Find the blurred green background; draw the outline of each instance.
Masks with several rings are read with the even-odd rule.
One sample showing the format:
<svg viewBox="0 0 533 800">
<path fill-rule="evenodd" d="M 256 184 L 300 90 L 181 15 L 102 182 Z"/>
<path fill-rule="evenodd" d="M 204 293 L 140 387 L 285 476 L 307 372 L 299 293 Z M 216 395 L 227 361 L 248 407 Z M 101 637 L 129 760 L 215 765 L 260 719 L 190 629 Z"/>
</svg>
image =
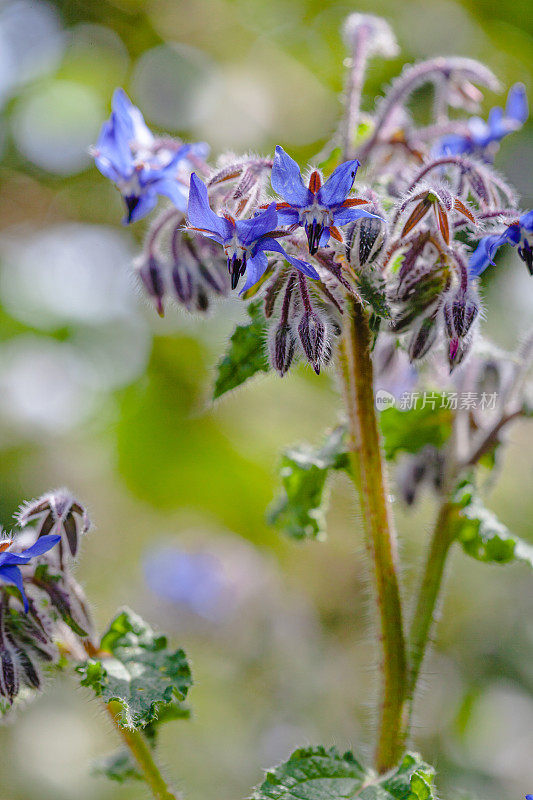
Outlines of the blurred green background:
<svg viewBox="0 0 533 800">
<path fill-rule="evenodd" d="M 343 76 L 339 26 L 345 14 L 356 9 L 384 15 L 396 30 L 403 52 L 398 60 L 372 63 L 364 97 L 366 108 L 404 62 L 443 53 L 463 54 L 487 62 L 506 87 L 518 79 L 533 87 L 533 23 L 530 2 L 425 0 L 349 3 L 312 0 L 67 0 L 50 4 L 36 0 L 0 0 L 0 522 L 7 526 L 20 501 L 64 483 L 86 503 L 97 526 L 86 539 L 78 572 L 103 627 L 118 605 L 129 604 L 187 649 L 197 682 L 190 696 L 195 718 L 163 729 L 162 756 L 188 798 L 244 798 L 266 768 L 301 744 L 320 743 L 371 752 L 377 654 L 361 530 L 347 483 L 337 482 L 332 492 L 328 544 L 292 545 L 265 526 L 263 513 L 277 487 L 274 470 L 280 447 L 307 438 L 318 441 L 324 428 L 335 422 L 339 404 L 332 371 L 318 378 L 304 367 L 283 379 L 265 376 L 214 406 L 208 401 L 214 366 L 243 310 L 236 299 L 218 306 L 208 319 L 187 317 L 172 307 L 162 321 L 136 292 L 129 268 L 146 225 L 122 229 L 120 196 L 93 167 L 87 152 L 108 112 L 113 87 L 123 85 L 154 128 L 210 142 L 216 154 L 225 148 L 269 152 L 277 141 L 303 159 L 318 151 L 335 125 Z M 414 744 L 438 769 L 441 796 L 512 800 L 533 791 L 533 613 L 531 579 L 525 568 L 490 568 L 456 553 L 417 717 Z M 94 701 L 68 677 L 52 681 L 46 694 L 0 729 L 0 800 L 145 798 L 141 784 L 119 787 L 90 774 L 90 761 L 116 747 L 114 733 Z M 216 558 L 227 602 L 213 616 L 158 596 L 146 575 L 146 555 L 163 546 L 207 551 Z M 523 266 L 513 255 L 485 278 L 486 330 L 505 347 L 533 321 L 530 284 Z M 532 431 L 521 424 L 512 430 L 500 481 L 491 492 L 490 505 L 521 536 L 532 541 Z M 406 590 L 412 587 L 434 510 L 429 497 L 415 513 L 398 511 Z M 504 142 L 496 165 L 514 181 L 527 208 L 532 194 L 531 124 Z M 502 98 L 487 97 L 486 109 Z"/>
</svg>

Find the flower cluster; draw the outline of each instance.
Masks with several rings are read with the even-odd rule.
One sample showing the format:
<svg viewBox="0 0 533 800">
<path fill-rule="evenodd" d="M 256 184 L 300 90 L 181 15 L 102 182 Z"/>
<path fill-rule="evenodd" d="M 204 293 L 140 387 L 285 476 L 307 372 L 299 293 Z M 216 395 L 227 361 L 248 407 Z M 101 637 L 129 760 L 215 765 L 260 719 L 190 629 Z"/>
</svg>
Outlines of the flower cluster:
<svg viewBox="0 0 533 800">
<path fill-rule="evenodd" d="M 64 489 L 46 494 L 37 500 L 23 504 L 16 516 L 17 526 L 16 535 L 3 535 L 0 542 L 0 710 L 5 712 L 20 694 L 39 689 L 41 685 L 41 667 L 59 659 L 58 641 L 68 647 L 73 648 L 72 636 L 88 642 L 92 631 L 92 624 L 83 592 L 73 577 L 70 568 L 69 558 L 78 552 L 80 536 L 90 528 L 87 513 L 80 503 Z"/>
<path fill-rule="evenodd" d="M 105 123 L 94 151 L 97 167 L 115 182 L 126 200 L 129 221 L 140 218 L 155 206 L 159 193 L 173 202 L 151 225 L 137 267 L 140 280 L 161 316 L 168 297 L 190 311 L 206 312 L 214 300 L 237 288 L 244 299 L 262 297 L 271 365 L 283 376 L 298 356 L 304 358 L 317 373 L 332 357 L 334 336 L 340 332 L 347 296 L 367 305 L 376 334 L 396 336 L 412 362 L 418 362 L 432 352 L 443 352 L 451 370 L 461 363 L 472 347 L 482 308 L 477 280 L 504 242 L 518 247 L 518 254 L 533 272 L 533 212 L 520 213 L 514 191 L 491 166 L 500 141 L 525 123 L 529 109 L 523 84 L 515 84 L 509 92 L 505 109 L 493 107 L 486 122 L 477 115 L 461 121 L 449 109 L 463 108 L 471 114 L 483 97 L 476 84 L 495 90 L 499 85 L 489 69 L 472 60 L 454 57 L 434 59 L 404 69 L 371 114 L 365 117 L 370 135 L 356 143 L 355 118 L 348 114 L 341 135 L 345 158 L 340 160 L 333 146 L 320 168 L 310 166 L 305 178 L 298 164 L 280 145 L 272 157 L 222 155 L 214 168 L 206 164 L 207 148 L 203 145 L 185 145 L 169 138 L 154 138 L 139 111 L 120 89 L 114 94 L 111 118 Z M 353 54 L 364 39 L 366 56 L 394 54 L 397 47 L 390 29 L 376 17 L 357 14 L 347 18 L 345 40 Z M 425 84 L 434 87 L 434 117 L 428 124 L 415 126 L 409 108 L 413 93 Z M 359 169 L 366 181 L 355 196 L 352 189 Z"/>
</svg>

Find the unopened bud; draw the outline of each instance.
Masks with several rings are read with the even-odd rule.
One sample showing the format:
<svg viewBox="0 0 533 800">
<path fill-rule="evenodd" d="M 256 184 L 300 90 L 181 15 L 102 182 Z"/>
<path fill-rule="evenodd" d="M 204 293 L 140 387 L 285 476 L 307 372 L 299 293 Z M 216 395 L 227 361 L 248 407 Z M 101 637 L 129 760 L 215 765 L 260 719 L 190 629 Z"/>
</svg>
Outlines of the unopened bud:
<svg viewBox="0 0 533 800">
<path fill-rule="evenodd" d="M 296 346 L 296 340 L 293 331 L 289 325 L 280 323 L 275 329 L 270 348 L 272 364 L 281 376 L 285 375 L 292 363 L 294 357 Z"/>
<path fill-rule="evenodd" d="M 181 263 L 175 263 L 172 270 L 172 281 L 178 300 L 186 306 L 188 306 L 192 299 L 194 291 L 194 285 L 192 276 L 186 265 Z"/>
<path fill-rule="evenodd" d="M 320 372 L 320 365 L 324 352 L 326 340 L 326 326 L 317 313 L 311 312 L 305 312 L 298 326 L 298 332 L 303 351 L 317 374 Z"/>
<path fill-rule="evenodd" d="M 384 228 L 383 224 L 379 219 L 369 218 L 363 218 L 350 225 L 346 232 L 346 257 L 350 264 L 356 271 L 360 271 L 371 264 L 380 251 L 382 247 L 384 239 Z"/>
<path fill-rule="evenodd" d="M 164 281 L 162 271 L 158 263 L 154 257 L 150 256 L 147 262 L 142 265 L 139 271 L 139 275 L 146 290 L 151 297 L 155 299 L 157 312 L 162 317 L 164 313 L 163 302 L 165 291 Z"/>
<path fill-rule="evenodd" d="M 384 58 L 393 58 L 398 54 L 399 50 L 395 36 L 387 22 L 383 18 L 370 14 L 352 13 L 345 20 L 342 33 L 347 47 L 352 51 L 357 49 L 362 38 L 365 43 L 367 55 L 378 55 Z"/>
<path fill-rule="evenodd" d="M 67 489 L 60 489 L 44 495 L 37 499 L 24 504 L 19 510 L 16 516 L 17 522 L 21 527 L 36 521 L 40 521 L 39 530 L 39 537 L 54 533 L 59 534 L 66 539 L 71 553 L 74 557 L 78 550 L 80 537 L 90 529 L 90 521 L 87 511 Z"/>
<path fill-rule="evenodd" d="M 11 704 L 18 693 L 20 685 L 20 679 L 16 657 L 16 654 L 12 647 L 5 641 L 4 646 L 0 652 L 0 692 L 8 701 Z"/>
<path fill-rule="evenodd" d="M 460 289 L 450 298 L 443 304 L 443 315 L 448 336 L 451 339 L 464 337 L 467 334 L 479 312 L 479 301 L 476 290 L 470 287 L 465 291 Z"/>
<path fill-rule="evenodd" d="M 436 314 L 423 319 L 411 337 L 408 350 L 410 360 L 413 361 L 423 358 L 429 351 L 433 345 L 437 337 L 438 327 L 436 319 Z"/>
</svg>

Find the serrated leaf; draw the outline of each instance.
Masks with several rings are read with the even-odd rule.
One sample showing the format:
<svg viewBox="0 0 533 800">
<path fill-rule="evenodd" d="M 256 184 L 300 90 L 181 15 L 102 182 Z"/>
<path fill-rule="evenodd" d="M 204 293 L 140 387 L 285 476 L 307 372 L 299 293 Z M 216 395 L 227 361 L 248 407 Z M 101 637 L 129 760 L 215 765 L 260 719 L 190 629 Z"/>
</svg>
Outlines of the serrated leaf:
<svg viewBox="0 0 533 800">
<path fill-rule="evenodd" d="M 101 641 L 100 650 L 109 653 L 109 657 L 91 658 L 76 668 L 82 677 L 81 684 L 90 688 L 107 703 L 115 699 L 120 703 L 122 711 L 118 722 L 125 727 L 144 728 L 154 722 L 162 712 L 177 701 L 184 700 L 192 683 L 190 668 L 183 650 L 169 651 L 166 636 L 156 634 L 139 616 L 127 609 L 116 616 Z"/>
<path fill-rule="evenodd" d="M 384 442 L 385 457 L 390 460 L 395 458 L 399 452 L 416 453 L 426 446 L 432 445 L 440 449 L 447 440 L 451 432 L 453 419 L 453 411 L 446 407 L 440 407 L 442 398 L 440 394 L 435 394 L 435 404 L 429 403 L 425 406 L 406 410 L 401 410 L 392 406 L 382 411 L 380 415 L 380 424 Z"/>
<path fill-rule="evenodd" d="M 288 449 L 282 456 L 280 471 L 282 483 L 282 492 L 274 502 L 267 515 L 269 523 L 280 527 L 291 537 L 297 539 L 322 539 L 326 536 L 325 515 L 327 507 L 326 481 L 330 470 L 350 470 L 349 459 L 345 444 L 346 430 L 341 425 L 328 436 L 323 446 L 317 450 L 307 445 Z"/>
<path fill-rule="evenodd" d="M 336 748 L 310 747 L 295 751 L 286 763 L 268 772 L 262 785 L 256 789 L 251 800 L 351 800 L 356 797 L 365 800 L 433 800 L 432 786 L 433 770 L 415 754 L 407 753 L 398 768 L 393 772 L 381 777 L 364 768 L 351 752 L 341 754 Z"/>
<path fill-rule="evenodd" d="M 467 554 L 482 562 L 497 564 L 504 564 L 516 561 L 522 561 L 533 567 L 533 547 L 511 533 L 507 527 L 497 519 L 494 513 L 485 507 L 471 484 L 465 483 L 460 486 L 456 493 L 455 501 L 459 508 L 456 536 Z"/>
<path fill-rule="evenodd" d="M 259 372 L 268 372 L 270 368 L 265 351 L 266 331 L 266 322 L 262 310 L 262 301 L 256 301 L 249 304 L 247 310 L 252 322 L 245 325 L 238 325 L 231 337 L 228 351 L 217 366 L 217 376 L 213 392 L 213 399 L 217 399 L 227 392 L 234 389 Z"/>
<path fill-rule="evenodd" d="M 128 750 L 121 748 L 106 756 L 96 759 L 93 763 L 91 772 L 95 775 L 108 777 L 106 778 L 122 784 L 130 780 L 143 780 L 144 778 L 142 774 L 139 770 L 132 756 Z"/>
</svg>

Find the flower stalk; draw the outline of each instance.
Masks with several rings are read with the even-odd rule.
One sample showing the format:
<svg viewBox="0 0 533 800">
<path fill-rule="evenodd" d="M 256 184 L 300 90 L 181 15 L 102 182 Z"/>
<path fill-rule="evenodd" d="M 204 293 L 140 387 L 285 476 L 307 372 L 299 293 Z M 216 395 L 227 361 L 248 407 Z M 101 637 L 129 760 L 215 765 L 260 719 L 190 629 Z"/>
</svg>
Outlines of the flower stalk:
<svg viewBox="0 0 533 800">
<path fill-rule="evenodd" d="M 177 800 L 178 795 L 170 789 L 153 757 L 149 744 L 141 732 L 122 727 L 118 722 L 118 718 L 120 711 L 120 702 L 112 701 L 105 706 L 118 732 L 131 753 L 153 795 L 156 800 Z"/>
<path fill-rule="evenodd" d="M 368 548 L 373 562 L 375 584 L 381 625 L 383 688 L 383 696 L 376 754 L 376 768 L 382 773 L 394 766 L 402 755 L 406 726 L 407 667 L 397 560 L 397 545 L 388 501 L 381 447 L 374 402 L 372 361 L 370 356 L 371 334 L 365 310 L 357 300 L 349 299 L 346 317 L 341 362 L 341 376 L 349 423 L 349 450 L 365 524 Z"/>
</svg>

